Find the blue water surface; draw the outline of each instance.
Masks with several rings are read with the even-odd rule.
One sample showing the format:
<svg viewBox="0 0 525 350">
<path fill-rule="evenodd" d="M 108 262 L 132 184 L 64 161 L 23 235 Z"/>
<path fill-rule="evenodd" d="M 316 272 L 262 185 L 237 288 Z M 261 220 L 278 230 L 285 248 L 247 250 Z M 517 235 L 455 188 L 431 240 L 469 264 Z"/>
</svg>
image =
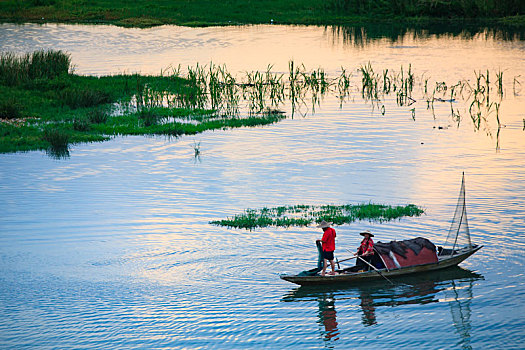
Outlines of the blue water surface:
<svg viewBox="0 0 525 350">
<path fill-rule="evenodd" d="M 525 254 L 525 133 L 522 129 L 524 98 L 509 79 L 500 117 L 505 125 L 497 136 L 492 123 L 477 131 L 467 116 L 457 127 L 449 117 L 450 104 L 437 104 L 432 113 L 423 102 L 411 107 L 397 107 L 394 97 L 387 99 L 385 116 L 358 95 L 341 106 L 336 96 L 326 97 L 314 112 L 309 107 L 282 122 L 270 126 L 216 131 L 173 139 L 162 137 L 118 137 L 103 143 L 72 145 L 69 158 L 56 159 L 41 151 L 0 155 L 0 348 L 97 348 L 111 349 L 154 348 L 316 349 L 320 348 L 521 349 L 525 343 L 525 279 L 523 266 Z M 81 54 L 84 45 L 73 39 L 88 38 L 116 63 L 120 52 L 127 62 L 138 62 L 144 43 L 151 45 L 148 62 L 155 68 L 169 63 L 166 46 L 188 63 L 198 48 L 216 50 L 217 56 L 242 71 L 238 56 L 228 56 L 235 46 L 245 49 L 251 35 L 263 47 L 274 34 L 293 43 L 296 55 L 336 71 L 342 61 L 365 63 L 368 58 L 383 66 L 397 67 L 400 62 L 415 62 L 413 70 L 451 81 L 472 76 L 473 62 L 457 54 L 463 49 L 477 57 L 478 69 L 507 69 L 509 76 L 523 74 L 523 41 L 500 42 L 496 39 L 444 37 L 410 38 L 398 44 L 379 39 L 359 48 L 340 43 L 320 28 L 255 26 L 229 29 L 181 29 L 173 26 L 175 43 L 157 46 L 144 39 L 155 35 L 161 44 L 170 42 L 169 27 L 144 31 L 116 28 L 81 26 L 0 26 L 5 44 L 68 47 L 83 74 L 115 73 L 111 65 Z M 385 282 L 303 288 L 279 279 L 279 274 L 297 272 L 316 266 L 315 241 L 322 233 L 314 227 L 266 228 L 250 231 L 213 226 L 208 221 L 229 217 L 246 209 L 293 204 L 383 203 L 392 205 L 414 203 L 425 209 L 424 216 L 383 223 L 363 221 L 337 227 L 337 257 L 347 257 L 358 247 L 361 230 L 370 229 L 378 242 L 422 236 L 442 245 L 456 206 L 463 171 L 466 177 L 467 205 L 472 241 L 485 247 L 457 268 L 395 280 L 393 286 Z M 307 44 L 317 45 L 318 59 L 307 54 Z M 201 157 L 194 158 L 194 144 L 200 142 Z M 457 57 L 458 66 L 450 66 L 447 58 Z M 112 35 L 104 45 L 104 32 L 110 30 Z M 250 60 L 259 65 L 260 55 L 254 55 Z M 126 43 L 112 40 L 122 35 Z M 442 57 L 432 54 L 442 49 Z"/>
</svg>

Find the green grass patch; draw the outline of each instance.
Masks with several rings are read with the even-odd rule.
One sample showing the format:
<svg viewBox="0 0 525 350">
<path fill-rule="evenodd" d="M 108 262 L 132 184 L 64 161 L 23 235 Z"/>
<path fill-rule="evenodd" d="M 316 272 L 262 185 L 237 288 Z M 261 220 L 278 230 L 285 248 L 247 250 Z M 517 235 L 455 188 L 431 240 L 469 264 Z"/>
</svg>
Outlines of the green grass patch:
<svg viewBox="0 0 525 350">
<path fill-rule="evenodd" d="M 247 88 L 233 83 L 224 87 L 218 78 L 218 67 L 211 67 L 209 72 L 199 67 L 185 78 L 178 76 L 178 72 L 170 76 L 119 75 L 98 77 L 76 75 L 72 72 L 70 56 L 62 51 L 38 51 L 21 56 L 8 53 L 0 53 L 0 152 L 11 152 L 43 149 L 64 155 L 70 144 L 106 140 L 116 135 L 191 135 L 210 130 L 260 126 L 275 123 L 285 118 L 284 114 L 274 109 L 266 108 L 263 102 L 252 103 L 252 107 L 246 115 L 239 114 L 239 97 Z M 257 87 L 262 90 L 262 83 Z"/>
<path fill-rule="evenodd" d="M 57 128 L 49 128 L 44 130 L 43 135 L 43 139 L 50 144 L 52 148 L 57 149 L 67 148 L 69 144 L 69 140 L 70 136 L 68 132 L 65 130 Z"/>
<path fill-rule="evenodd" d="M 10 52 L 6 52 L 0 53 L 0 84 L 8 86 L 16 86 L 31 83 L 38 79 L 52 79 L 61 75 L 69 73 L 71 66 L 71 59 L 69 55 L 61 51 L 44 50 L 40 50 L 32 53 L 25 54 L 20 56 Z"/>
<path fill-rule="evenodd" d="M 141 1 L 107 0 L 90 1 L 78 0 L 34 0 L 30 1 L 12 0 L 0 1 L 0 20 L 15 22 L 58 22 L 111 23 L 122 26 L 149 27 L 164 24 L 195 26 L 272 23 L 289 24 L 319 24 L 323 25 L 340 24 L 395 23 L 419 23 L 423 20 L 430 21 L 434 19 L 489 21 L 497 24 L 503 17 L 525 15 L 525 2 L 518 0 L 489 1 L 485 0 L 329 0 L 322 1 L 316 0 L 230 0 L 226 1 L 208 0 L 153 0 Z M 525 23 L 520 20 L 522 27 Z"/>
<path fill-rule="evenodd" d="M 251 229 L 273 226 L 277 227 L 306 226 L 326 220 L 336 225 L 341 225 L 354 222 L 357 220 L 367 220 L 380 222 L 393 220 L 406 216 L 420 216 L 425 212 L 415 205 L 411 204 L 404 206 L 394 206 L 368 203 L 364 204 L 325 205 L 321 206 L 307 205 L 281 206 L 280 207 L 256 209 L 247 209 L 242 213 L 226 219 L 221 220 L 211 221 L 210 224 L 234 228 Z"/>
<path fill-rule="evenodd" d="M 11 96 L 8 97 L 0 100 L 0 119 L 6 119 L 10 120 L 19 118 L 22 114 L 23 105 L 17 100 Z"/>
</svg>

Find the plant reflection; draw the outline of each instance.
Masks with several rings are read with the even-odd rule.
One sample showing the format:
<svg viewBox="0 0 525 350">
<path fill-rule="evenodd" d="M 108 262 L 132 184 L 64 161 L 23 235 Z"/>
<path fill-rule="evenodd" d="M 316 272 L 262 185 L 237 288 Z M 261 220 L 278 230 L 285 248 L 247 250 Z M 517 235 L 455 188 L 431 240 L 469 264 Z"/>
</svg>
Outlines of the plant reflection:
<svg viewBox="0 0 525 350">
<path fill-rule="evenodd" d="M 373 326 L 379 323 L 375 312 L 382 307 L 395 307 L 405 305 L 418 305 L 443 302 L 449 302 L 452 316 L 452 321 L 460 338 L 459 343 L 464 348 L 470 348 L 470 305 L 473 298 L 473 285 L 476 280 L 484 279 L 482 275 L 473 272 L 459 267 L 455 267 L 446 270 L 397 279 L 394 286 L 386 285 L 383 281 L 371 282 L 366 282 L 358 286 L 346 286 L 342 285 L 326 286 L 302 286 L 291 291 L 281 298 L 281 302 L 302 302 L 317 301 L 318 307 L 318 323 L 322 326 L 321 331 L 323 339 L 328 345 L 339 339 L 341 332 L 337 319 L 336 300 L 342 304 L 350 304 L 358 300 L 358 304 L 362 313 L 361 322 L 364 327 Z"/>
<path fill-rule="evenodd" d="M 49 147 L 46 151 L 46 153 L 50 158 L 58 160 L 64 159 L 68 159 L 70 156 L 69 147 L 67 146 L 63 146 L 65 147 Z"/>
<path fill-rule="evenodd" d="M 345 104 L 360 103 L 370 104 L 373 112 L 377 110 L 384 116 L 388 110 L 398 107 L 410 112 L 412 120 L 416 122 L 416 115 L 431 113 L 434 121 L 445 117 L 459 128 L 462 122 L 470 121 L 475 132 L 483 131 L 491 138 L 496 138 L 496 151 L 500 148 L 500 130 L 506 115 L 500 113 L 501 107 L 506 98 L 504 91 L 508 84 L 504 82 L 504 71 L 500 69 L 495 71 L 485 70 L 474 71 L 474 79 L 463 78 L 448 83 L 439 78 L 433 78 L 423 72 L 420 77 L 409 62 L 397 69 L 373 67 L 370 62 L 361 65 L 357 70 L 341 67 L 340 73 L 330 76 L 323 68 L 307 69 L 303 64 L 290 60 L 287 72 L 272 71 L 273 65 L 268 65 L 266 70 L 245 72 L 244 76 L 237 76 L 228 70 L 225 65 L 198 65 L 182 70 L 180 66 L 172 71 L 168 79 L 146 83 L 146 77 L 134 76 L 136 92 L 133 98 L 119 107 L 119 113 L 134 112 L 138 113 L 140 124 L 147 128 L 157 126 L 148 132 L 177 135 L 194 134 L 209 130 L 247 126 L 261 126 L 279 122 L 287 118 L 285 110 L 289 109 L 291 118 L 298 114 L 302 116 L 313 115 L 322 107 L 325 98 L 336 97 L 341 109 Z M 514 94 L 521 83 L 516 75 L 513 80 Z M 182 117 L 175 117 L 174 110 L 185 111 Z M 450 103 L 450 109 L 436 106 L 443 103 Z M 438 129 L 445 129 L 449 126 L 438 125 Z"/>
<path fill-rule="evenodd" d="M 368 25 L 364 27 L 358 26 L 325 26 L 325 33 L 331 36 L 331 42 L 338 42 L 340 41 L 347 45 L 358 47 L 365 47 L 373 42 L 381 39 L 385 39 L 389 40 L 393 43 L 403 43 L 404 40 L 409 38 L 416 39 L 426 39 L 435 36 L 440 37 L 444 36 L 449 37 L 456 37 L 467 40 L 470 40 L 478 36 L 486 38 L 492 38 L 499 41 L 520 40 L 525 40 L 525 32 L 522 30 L 517 30 L 511 26 L 505 27 L 498 27 L 470 26 L 463 23 L 456 26 L 448 22 L 446 26 L 437 24 L 436 25 L 426 24 L 424 28 L 407 28 L 406 26 L 378 25 Z"/>
</svg>

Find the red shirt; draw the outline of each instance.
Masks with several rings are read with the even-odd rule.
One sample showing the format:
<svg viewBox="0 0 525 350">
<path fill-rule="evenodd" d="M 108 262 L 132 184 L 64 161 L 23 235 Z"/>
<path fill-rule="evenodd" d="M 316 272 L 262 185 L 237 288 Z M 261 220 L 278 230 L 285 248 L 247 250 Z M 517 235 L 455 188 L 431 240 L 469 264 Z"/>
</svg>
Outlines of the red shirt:
<svg viewBox="0 0 525 350">
<path fill-rule="evenodd" d="M 364 255 L 366 252 L 368 256 L 369 255 L 374 254 L 373 250 L 373 246 L 374 244 L 372 238 L 369 238 L 368 240 L 365 238 L 364 238 L 361 243 L 360 247 L 358 249 L 358 254 L 360 255 Z"/>
<path fill-rule="evenodd" d="M 330 251 L 335 251 L 335 241 L 336 233 L 334 229 L 329 227 L 325 230 L 324 231 L 323 236 L 321 240 L 323 244 L 322 245 L 323 251 L 332 252 Z"/>
</svg>

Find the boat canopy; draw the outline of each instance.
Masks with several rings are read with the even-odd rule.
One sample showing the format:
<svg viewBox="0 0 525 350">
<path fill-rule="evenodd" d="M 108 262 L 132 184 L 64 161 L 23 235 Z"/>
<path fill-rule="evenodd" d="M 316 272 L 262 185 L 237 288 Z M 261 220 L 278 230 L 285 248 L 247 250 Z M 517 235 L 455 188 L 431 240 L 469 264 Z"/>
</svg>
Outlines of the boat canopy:
<svg viewBox="0 0 525 350">
<path fill-rule="evenodd" d="M 374 247 L 375 251 L 377 252 L 386 268 L 391 269 L 417 265 L 436 262 L 438 261 L 436 246 L 429 240 L 425 238 L 420 237 L 401 241 L 392 241 L 388 243 L 377 242 Z"/>
</svg>

